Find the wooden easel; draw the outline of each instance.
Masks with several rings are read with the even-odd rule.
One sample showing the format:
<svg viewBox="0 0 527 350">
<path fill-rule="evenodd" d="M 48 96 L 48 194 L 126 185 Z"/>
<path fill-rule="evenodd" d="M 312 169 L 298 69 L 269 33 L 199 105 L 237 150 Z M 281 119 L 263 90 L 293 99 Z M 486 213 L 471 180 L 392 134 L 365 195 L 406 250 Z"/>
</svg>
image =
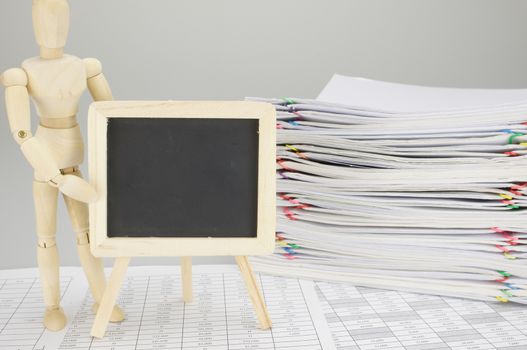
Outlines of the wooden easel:
<svg viewBox="0 0 527 350">
<path fill-rule="evenodd" d="M 101 299 L 100 305 L 91 332 L 92 336 L 99 338 L 103 337 L 131 258 L 138 256 L 168 256 L 181 257 L 181 267 L 183 302 L 192 301 L 192 256 L 234 256 L 241 273 L 261 328 L 266 329 L 271 328 L 271 321 L 247 256 L 272 254 L 275 246 L 276 218 L 275 212 L 276 208 L 275 156 L 276 152 L 275 132 L 276 118 L 274 107 L 268 104 L 237 101 L 199 101 L 195 102 L 173 101 L 115 101 L 91 104 L 89 115 L 89 135 L 90 177 L 93 185 L 102 195 L 91 205 L 90 236 L 91 250 L 95 256 L 115 258 L 115 264 Z M 191 118 L 200 122 L 203 128 L 207 128 L 207 121 L 211 119 L 221 122 L 228 119 L 230 124 L 235 119 L 249 119 L 258 120 L 258 132 L 244 131 L 253 138 L 258 138 L 259 145 L 257 156 L 246 156 L 243 160 L 244 164 L 258 162 L 257 191 L 256 196 L 243 202 L 254 204 L 257 210 L 253 229 L 239 230 L 240 235 L 225 236 L 203 235 L 192 236 L 183 229 L 175 229 L 173 222 L 167 223 L 163 230 L 173 235 L 153 236 L 151 227 L 141 227 L 139 236 L 131 236 L 129 231 L 137 228 L 131 226 L 125 230 L 126 234 L 121 235 L 109 227 L 108 221 L 111 216 L 108 210 L 109 186 L 108 178 L 115 178 L 116 174 L 108 171 L 108 164 L 114 162 L 114 158 L 108 156 L 108 139 L 114 135 L 109 125 L 117 126 L 121 117 L 129 121 L 135 118 L 143 123 L 144 116 L 151 116 L 148 128 L 159 124 L 155 118 Z M 175 184 L 171 182 L 158 187 L 149 189 L 150 193 L 160 194 Z M 187 224 L 200 227 L 201 223 L 198 217 Z M 144 217 L 142 221 L 158 224 L 157 219 Z M 121 165 L 121 168 L 139 164 L 134 159 L 133 165 Z M 114 191 L 120 183 L 111 183 Z M 232 227 L 225 227 L 225 232 L 229 232 Z M 150 198 L 144 198 L 143 202 L 148 202 Z M 164 207 L 175 209 L 168 204 Z M 216 127 L 208 129 L 216 132 Z M 220 172 L 215 176 L 223 176 Z M 159 147 L 166 147 L 161 143 Z M 191 181 L 186 185 L 192 185 Z"/>
<path fill-rule="evenodd" d="M 117 257 L 105 290 L 91 330 L 91 335 L 98 338 L 102 338 L 106 331 L 121 285 L 126 274 L 127 268 L 131 259 L 130 257 Z M 262 329 L 269 329 L 271 326 L 271 321 L 263 298 L 260 292 L 250 264 L 246 256 L 236 256 L 235 259 L 247 288 L 249 296 Z M 191 257 L 181 257 L 181 275 L 183 295 L 183 301 L 187 303 L 192 301 L 192 264 Z"/>
</svg>

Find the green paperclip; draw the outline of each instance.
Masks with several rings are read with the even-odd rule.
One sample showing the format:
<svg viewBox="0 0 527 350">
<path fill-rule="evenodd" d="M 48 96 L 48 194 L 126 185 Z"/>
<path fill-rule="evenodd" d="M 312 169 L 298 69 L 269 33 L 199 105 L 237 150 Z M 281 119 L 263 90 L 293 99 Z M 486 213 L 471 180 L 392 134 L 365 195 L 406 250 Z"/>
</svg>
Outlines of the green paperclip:
<svg viewBox="0 0 527 350">
<path fill-rule="evenodd" d="M 503 276 L 506 277 L 510 277 L 513 276 L 509 273 L 505 271 L 500 270 L 496 271 Z"/>
<path fill-rule="evenodd" d="M 515 205 L 507 205 L 508 208 L 513 209 L 519 209 L 520 207 L 519 206 L 514 204 Z"/>
<path fill-rule="evenodd" d="M 508 139 L 508 144 L 512 144 L 515 138 L 519 137 L 520 136 L 524 136 L 524 134 L 520 133 L 513 133 Z"/>
<path fill-rule="evenodd" d="M 292 243 L 288 243 L 288 245 L 292 248 L 294 248 L 297 249 L 301 247 L 296 244 Z"/>
<path fill-rule="evenodd" d="M 508 297 L 513 297 L 512 293 L 510 291 L 506 289 L 502 289 L 501 292 Z"/>
<path fill-rule="evenodd" d="M 290 98 L 283 98 L 283 99 L 286 103 L 286 105 L 289 105 L 297 103 L 292 99 Z"/>
</svg>

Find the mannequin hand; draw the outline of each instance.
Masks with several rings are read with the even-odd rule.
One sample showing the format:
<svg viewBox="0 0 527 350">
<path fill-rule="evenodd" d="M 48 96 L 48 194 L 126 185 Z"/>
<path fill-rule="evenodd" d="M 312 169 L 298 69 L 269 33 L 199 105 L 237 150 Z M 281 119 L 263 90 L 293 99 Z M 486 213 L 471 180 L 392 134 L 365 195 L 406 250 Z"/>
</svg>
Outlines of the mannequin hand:
<svg viewBox="0 0 527 350">
<path fill-rule="evenodd" d="M 97 194 L 94 188 L 90 184 L 80 177 L 73 175 L 66 174 L 68 175 L 59 175 L 52 179 L 52 182 L 56 184 L 61 192 L 67 196 L 79 201 L 87 203 L 93 203 L 97 198 Z"/>
</svg>

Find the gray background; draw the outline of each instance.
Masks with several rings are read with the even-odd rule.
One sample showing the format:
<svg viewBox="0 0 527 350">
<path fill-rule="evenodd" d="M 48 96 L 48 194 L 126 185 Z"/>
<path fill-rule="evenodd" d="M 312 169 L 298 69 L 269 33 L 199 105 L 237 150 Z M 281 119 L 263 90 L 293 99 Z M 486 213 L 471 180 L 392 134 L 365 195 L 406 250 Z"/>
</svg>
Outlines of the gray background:
<svg viewBox="0 0 527 350">
<path fill-rule="evenodd" d="M 181 0 L 71 0 L 72 20 L 67 52 L 82 57 L 94 56 L 100 59 L 117 99 L 241 99 L 246 96 L 281 97 L 288 96 L 314 98 L 334 73 L 398 82 L 438 86 L 510 88 L 527 88 L 526 1 L 404 0 L 371 1 L 337 0 L 316 1 L 306 0 L 227 1 Z M 31 191 L 32 172 L 10 135 L 3 100 L 0 104 L 0 209 L 0 268 L 36 267 L 34 215 Z M 0 70 L 18 66 L 22 60 L 39 54 L 31 29 L 31 0 L 0 0 Z M 74 241 L 64 205 L 59 203 L 58 242 L 62 265 L 78 265 Z M 135 264 L 177 264 L 177 258 L 134 259 Z M 79 120 L 84 131 L 89 100 L 85 95 L 81 105 Z M 198 262 L 231 262 L 231 258 L 200 258 Z"/>
</svg>

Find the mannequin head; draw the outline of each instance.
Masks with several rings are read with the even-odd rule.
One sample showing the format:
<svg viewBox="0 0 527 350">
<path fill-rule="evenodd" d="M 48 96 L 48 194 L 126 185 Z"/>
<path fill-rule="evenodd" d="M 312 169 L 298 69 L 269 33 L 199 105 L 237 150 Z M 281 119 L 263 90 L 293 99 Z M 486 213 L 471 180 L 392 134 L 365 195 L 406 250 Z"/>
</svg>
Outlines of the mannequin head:
<svg viewBox="0 0 527 350">
<path fill-rule="evenodd" d="M 67 0 L 33 0 L 32 9 L 32 14 L 35 37 L 37 42 L 41 49 L 41 56 L 44 58 L 57 58 L 62 56 L 64 47 L 65 47 L 69 28 L 69 5 Z"/>
</svg>

